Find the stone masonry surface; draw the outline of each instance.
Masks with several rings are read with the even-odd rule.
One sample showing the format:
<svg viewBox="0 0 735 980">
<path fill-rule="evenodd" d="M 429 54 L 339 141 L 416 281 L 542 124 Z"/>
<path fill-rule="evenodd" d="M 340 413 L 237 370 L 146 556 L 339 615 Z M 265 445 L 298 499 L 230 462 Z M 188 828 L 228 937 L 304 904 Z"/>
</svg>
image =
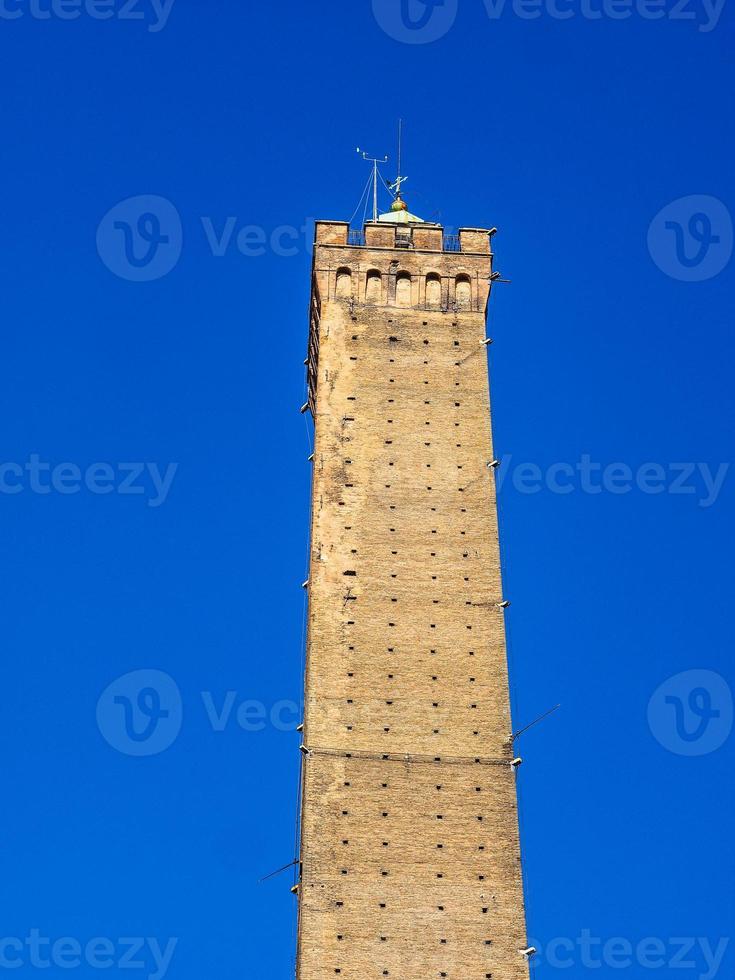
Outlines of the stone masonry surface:
<svg viewBox="0 0 735 980">
<path fill-rule="evenodd" d="M 485 324 L 492 269 L 490 233 L 477 228 L 460 231 L 461 251 L 444 251 L 441 228 L 415 226 L 409 246 L 396 247 L 395 228 L 365 227 L 365 245 L 349 246 L 345 223 L 317 222 L 309 352 L 310 403 L 315 423 L 305 720 L 298 965 L 299 980 L 395 978 L 399 980 L 521 980 L 528 977 L 526 935 L 510 713 L 494 475 Z"/>
</svg>

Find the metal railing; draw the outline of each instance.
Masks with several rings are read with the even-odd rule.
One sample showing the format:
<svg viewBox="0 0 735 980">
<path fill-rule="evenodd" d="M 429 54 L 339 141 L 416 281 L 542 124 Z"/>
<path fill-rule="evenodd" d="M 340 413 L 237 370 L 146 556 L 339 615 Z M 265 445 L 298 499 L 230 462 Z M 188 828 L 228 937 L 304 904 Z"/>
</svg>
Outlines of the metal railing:
<svg viewBox="0 0 735 980">
<path fill-rule="evenodd" d="M 461 252 L 461 243 L 459 235 L 444 235 L 443 242 L 443 250 L 449 252 Z"/>
<path fill-rule="evenodd" d="M 365 234 L 364 230 L 358 229 L 349 229 L 348 236 L 348 245 L 353 246 L 365 246 Z"/>
</svg>

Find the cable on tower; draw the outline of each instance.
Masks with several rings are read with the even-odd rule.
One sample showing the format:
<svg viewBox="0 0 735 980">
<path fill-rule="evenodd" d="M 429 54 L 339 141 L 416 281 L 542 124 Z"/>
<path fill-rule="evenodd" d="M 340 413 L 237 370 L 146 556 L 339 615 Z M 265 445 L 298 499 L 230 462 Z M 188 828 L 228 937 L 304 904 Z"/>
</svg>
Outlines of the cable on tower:
<svg viewBox="0 0 735 980">
<path fill-rule="evenodd" d="M 553 707 L 526 726 L 511 736 L 511 742 L 515 741 L 520 736 L 558 710 L 561 706 L 561 703 Z"/>
</svg>

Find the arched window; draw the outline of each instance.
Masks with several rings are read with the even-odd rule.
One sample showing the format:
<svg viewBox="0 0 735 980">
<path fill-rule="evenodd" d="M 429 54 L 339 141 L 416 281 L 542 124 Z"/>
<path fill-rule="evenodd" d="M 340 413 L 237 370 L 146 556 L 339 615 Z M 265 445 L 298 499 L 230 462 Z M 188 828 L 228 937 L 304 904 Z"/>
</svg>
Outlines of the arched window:
<svg viewBox="0 0 735 980">
<path fill-rule="evenodd" d="M 412 304 L 412 286 L 410 274 L 406 273 L 402 273 L 398 275 L 396 285 L 396 305 L 402 307 L 410 307 Z"/>
<path fill-rule="evenodd" d="M 382 275 L 376 270 L 372 270 L 367 273 L 366 288 L 366 302 L 369 303 L 379 304 L 382 299 Z"/>
<path fill-rule="evenodd" d="M 352 295 L 352 276 L 349 269 L 343 268 L 338 270 L 336 282 L 336 295 L 338 299 L 350 298 Z"/>
<path fill-rule="evenodd" d="M 471 284 L 468 276 L 458 276 L 456 282 L 456 303 L 458 308 L 465 309 L 471 308 Z"/>
<path fill-rule="evenodd" d="M 438 275 L 434 274 L 428 274 L 426 281 L 426 307 L 437 308 L 441 307 L 441 281 Z"/>
</svg>

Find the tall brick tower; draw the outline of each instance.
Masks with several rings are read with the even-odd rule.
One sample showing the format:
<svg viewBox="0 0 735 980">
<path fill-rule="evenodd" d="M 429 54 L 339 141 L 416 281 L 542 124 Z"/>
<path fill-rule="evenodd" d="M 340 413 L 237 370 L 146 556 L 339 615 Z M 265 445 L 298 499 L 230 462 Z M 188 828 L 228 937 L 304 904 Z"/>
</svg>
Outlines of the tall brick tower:
<svg viewBox="0 0 735 980">
<path fill-rule="evenodd" d="M 509 699 L 486 350 L 486 312 L 493 276 L 492 231 L 465 227 L 456 238 L 408 213 L 399 195 L 391 211 L 354 233 L 344 221 L 316 223 L 308 365 L 309 405 L 315 421 L 315 434 L 303 760 L 298 966 L 298 980 L 369 980 L 390 977 L 400 980 L 518 980 L 529 975 Z"/>
</svg>

